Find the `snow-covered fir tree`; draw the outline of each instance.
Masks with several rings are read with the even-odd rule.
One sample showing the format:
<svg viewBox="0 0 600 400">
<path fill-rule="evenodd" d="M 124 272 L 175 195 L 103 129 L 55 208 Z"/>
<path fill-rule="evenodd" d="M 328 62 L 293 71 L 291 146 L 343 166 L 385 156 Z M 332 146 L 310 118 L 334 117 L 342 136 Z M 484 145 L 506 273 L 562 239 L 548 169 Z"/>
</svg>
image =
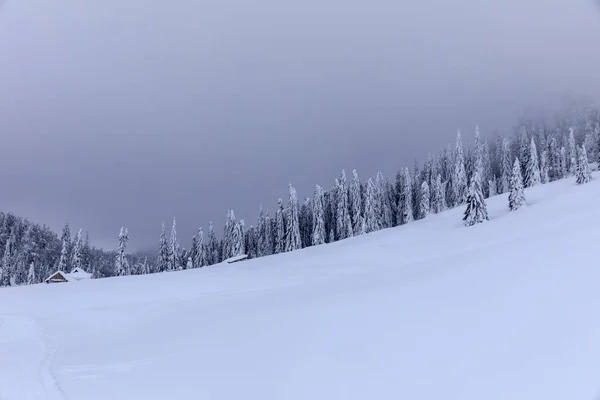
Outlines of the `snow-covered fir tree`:
<svg viewBox="0 0 600 400">
<path fill-rule="evenodd" d="M 181 249 L 177 238 L 176 219 L 174 217 L 169 244 L 169 253 L 168 270 L 173 271 L 178 270 L 183 268 L 183 265 L 180 264 L 181 256 Z"/>
<path fill-rule="evenodd" d="M 464 155 L 461 132 L 460 129 L 457 133 L 456 143 L 454 171 L 452 181 L 454 192 L 454 204 L 457 205 L 465 204 L 467 193 L 467 179 Z"/>
<path fill-rule="evenodd" d="M 403 177 L 403 188 L 402 192 L 400 196 L 400 200 L 401 204 L 399 208 L 399 212 L 401 213 L 401 224 L 406 224 L 412 222 L 414 214 L 413 213 L 412 201 L 413 195 L 413 187 L 409 169 L 405 167 Z"/>
<path fill-rule="evenodd" d="M 568 170 L 569 172 L 567 165 L 568 165 L 567 160 L 567 152 L 565 147 L 563 146 L 560 151 L 560 178 L 565 178 L 568 174 Z"/>
<path fill-rule="evenodd" d="M 420 212 L 420 218 L 425 218 L 429 215 L 430 209 L 430 193 L 429 186 L 427 183 L 427 181 L 423 181 L 421 185 L 421 195 L 420 208 L 419 206 Z"/>
<path fill-rule="evenodd" d="M 435 213 L 439 213 L 445 210 L 445 205 L 442 180 L 441 175 L 442 174 L 438 174 L 436 178 L 433 181 L 433 187 L 431 195 L 431 210 Z"/>
<path fill-rule="evenodd" d="M 207 265 L 212 265 L 221 262 L 219 252 L 219 246 L 214 227 L 213 223 L 209 221 L 208 241 L 206 250 L 207 252 Z"/>
<path fill-rule="evenodd" d="M 228 258 L 238 256 L 244 254 L 244 222 L 243 218 L 238 224 L 232 209 L 231 213 L 232 217 L 231 225 L 231 232 L 229 250 L 229 254 L 223 256 L 224 260 Z"/>
<path fill-rule="evenodd" d="M 162 272 L 167 271 L 169 267 L 169 249 L 165 230 L 165 226 L 164 221 L 162 224 L 160 237 L 159 242 L 159 252 L 157 262 L 157 271 Z"/>
<path fill-rule="evenodd" d="M 289 205 L 286 231 L 285 250 L 286 252 L 298 250 L 302 248 L 299 226 L 299 209 L 296 190 L 290 183 L 289 186 Z"/>
<path fill-rule="evenodd" d="M 480 133 L 478 125 L 475 130 L 474 158 L 474 177 L 478 177 L 481 181 L 484 177 L 483 152 L 483 146 L 481 140 Z M 484 187 L 483 186 L 482 182 L 480 182 L 480 186 Z"/>
<path fill-rule="evenodd" d="M 497 181 L 495 175 L 492 175 L 492 180 L 491 178 L 488 182 L 488 197 L 492 197 L 497 195 Z"/>
<path fill-rule="evenodd" d="M 576 184 L 584 184 L 590 182 L 592 179 L 591 171 L 588 158 L 586 149 L 583 144 L 579 150 L 578 160 L 576 168 Z"/>
<path fill-rule="evenodd" d="M 365 232 L 368 233 L 380 230 L 381 228 L 379 222 L 378 213 L 378 209 L 377 205 L 379 202 L 378 191 L 375 184 L 371 178 L 369 178 L 366 185 L 365 210 Z"/>
<path fill-rule="evenodd" d="M 471 226 L 489 220 L 486 203 L 485 202 L 482 189 L 480 183 L 480 178 L 474 175 L 470 185 L 466 201 L 467 207 L 464 214 L 463 221 L 466 226 Z"/>
<path fill-rule="evenodd" d="M 37 279 L 35 271 L 35 266 L 34 262 L 31 262 L 28 272 L 27 279 L 27 284 L 30 285 L 35 284 L 37 283 Z"/>
<path fill-rule="evenodd" d="M 362 206 L 361 185 L 357 171 L 354 168 L 353 173 L 353 177 L 350 183 L 349 191 L 350 211 L 352 221 L 353 233 L 360 233 L 362 220 L 361 209 L 362 211 Z"/>
<path fill-rule="evenodd" d="M 275 244 L 274 253 L 277 254 L 281 253 L 285 251 L 285 240 L 286 236 L 285 225 L 285 221 L 284 214 L 285 216 L 285 211 L 283 207 L 283 200 L 279 198 L 276 214 L 276 223 L 275 240 Z"/>
<path fill-rule="evenodd" d="M 312 245 L 320 245 L 325 243 L 326 233 L 325 229 L 324 210 L 324 198 L 323 189 L 318 185 L 316 185 L 312 206 L 313 206 L 313 224 Z"/>
<path fill-rule="evenodd" d="M 535 140 L 532 136 L 530 143 L 530 149 L 528 157 L 528 162 L 525 171 L 525 176 L 524 181 L 525 187 L 530 187 L 535 186 L 541 183 L 540 171 L 537 154 L 537 149 Z"/>
<path fill-rule="evenodd" d="M 375 182 L 377 190 L 377 206 L 378 204 L 379 226 L 382 228 L 388 228 L 393 226 L 393 215 L 392 206 L 390 201 L 389 190 L 389 185 L 387 181 L 381 172 L 377 172 Z"/>
<path fill-rule="evenodd" d="M 80 229 L 77 234 L 74 243 L 72 253 L 71 262 L 71 266 L 72 270 L 77 269 L 75 268 L 83 269 L 83 236 L 82 229 Z"/>
<path fill-rule="evenodd" d="M 200 268 L 208 265 L 207 250 L 204 237 L 203 227 L 200 227 L 197 234 L 195 244 L 195 249 L 193 253 L 194 254 L 193 265 L 194 268 Z"/>
<path fill-rule="evenodd" d="M 540 159 L 540 172 L 541 184 L 545 184 L 550 182 L 549 171 L 548 152 L 544 150 L 541 154 Z"/>
<path fill-rule="evenodd" d="M 349 206 L 347 182 L 345 170 L 342 170 L 341 178 L 337 181 L 336 196 L 337 200 L 336 209 L 336 233 L 338 240 L 341 240 L 353 236 L 352 230 L 348 231 L 347 219 L 349 218 Z"/>
<path fill-rule="evenodd" d="M 578 162 L 577 159 L 577 149 L 574 134 L 574 129 L 572 126 L 569 130 L 569 136 L 568 140 L 569 148 L 569 173 L 573 176 L 576 172 Z"/>
<path fill-rule="evenodd" d="M 58 270 L 64 272 L 69 271 L 69 262 L 70 244 L 71 240 L 70 235 L 70 229 L 68 224 L 66 224 L 63 229 L 61 240 L 62 244 L 62 248 L 60 257 L 58 265 Z"/>
<path fill-rule="evenodd" d="M 510 211 L 514 211 L 520 208 L 526 204 L 526 199 L 525 197 L 523 180 L 521 171 L 522 171 L 520 163 L 518 157 L 514 163 L 510 183 L 509 206 Z"/>
<path fill-rule="evenodd" d="M 511 155 L 510 150 L 510 143 L 508 139 L 503 138 L 501 144 L 501 158 L 500 162 L 501 170 L 501 174 L 499 188 L 499 193 L 507 193 L 510 189 L 510 179 L 512 171 Z"/>
<path fill-rule="evenodd" d="M 121 276 L 130 275 L 129 264 L 125 254 L 127 241 L 129 240 L 128 231 L 126 227 L 122 227 L 118 236 L 118 242 L 117 255 L 115 265 L 115 272 L 117 276 Z"/>
<path fill-rule="evenodd" d="M 312 211 L 312 201 L 310 198 L 306 198 L 300 210 L 300 232 L 302 247 L 308 247 L 312 245 L 313 222 Z"/>
</svg>

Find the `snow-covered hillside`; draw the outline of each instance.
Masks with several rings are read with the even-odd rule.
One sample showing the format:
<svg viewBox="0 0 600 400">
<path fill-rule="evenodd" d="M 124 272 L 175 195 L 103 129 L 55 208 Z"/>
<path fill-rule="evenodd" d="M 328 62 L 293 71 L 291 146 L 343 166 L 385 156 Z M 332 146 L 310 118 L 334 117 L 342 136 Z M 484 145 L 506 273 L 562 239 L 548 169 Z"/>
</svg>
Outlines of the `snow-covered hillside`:
<svg viewBox="0 0 600 400">
<path fill-rule="evenodd" d="M 530 207 L 509 213 L 505 194 L 488 200 L 491 222 L 468 228 L 461 226 L 462 207 L 408 225 L 327 245 L 235 264 L 214 266 L 197 270 L 0 290 L 0 400 L 43 399 L 111 400 L 128 399 L 330 399 L 446 399 L 469 400 L 593 399 L 600 388 L 600 272 L 597 252 L 600 221 L 600 175 L 592 183 L 576 187 L 572 178 L 527 190 Z"/>
</svg>

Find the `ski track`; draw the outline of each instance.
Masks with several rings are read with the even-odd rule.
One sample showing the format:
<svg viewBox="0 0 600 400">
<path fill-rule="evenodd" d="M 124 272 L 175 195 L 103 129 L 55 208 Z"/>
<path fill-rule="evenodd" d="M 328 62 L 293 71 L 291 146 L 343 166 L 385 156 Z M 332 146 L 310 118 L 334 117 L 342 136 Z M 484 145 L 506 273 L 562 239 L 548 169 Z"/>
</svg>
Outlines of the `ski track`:
<svg viewBox="0 0 600 400">
<path fill-rule="evenodd" d="M 43 332 L 38 324 L 32 319 L 23 316 L 3 315 L 0 318 L 0 400 L 63 400 L 65 397 L 59 387 L 50 369 L 50 361 L 57 348 L 57 339 Z"/>
</svg>

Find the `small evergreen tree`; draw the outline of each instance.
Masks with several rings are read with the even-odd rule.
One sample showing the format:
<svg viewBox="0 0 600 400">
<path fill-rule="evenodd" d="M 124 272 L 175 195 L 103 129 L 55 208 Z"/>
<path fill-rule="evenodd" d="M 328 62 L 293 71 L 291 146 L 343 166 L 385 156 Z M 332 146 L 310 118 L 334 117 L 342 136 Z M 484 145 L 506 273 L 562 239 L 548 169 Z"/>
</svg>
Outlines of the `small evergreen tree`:
<svg viewBox="0 0 600 400">
<path fill-rule="evenodd" d="M 509 207 L 510 211 L 514 211 L 526 205 L 526 201 L 520 163 L 518 158 L 516 158 L 514 164 L 510 182 Z"/>
<path fill-rule="evenodd" d="M 454 198 L 456 206 L 464 203 L 466 199 L 467 191 L 467 179 L 465 167 L 465 161 L 464 157 L 462 139 L 460 129 L 457 133 L 455 156 L 455 161 L 454 172 L 452 180 L 454 192 Z"/>
<path fill-rule="evenodd" d="M 473 176 L 467 197 L 467 207 L 464 214 L 463 221 L 466 226 L 471 226 L 489 220 L 487 209 L 480 183 L 480 178 L 477 176 Z M 474 175 L 478 175 L 476 171 Z"/>
<path fill-rule="evenodd" d="M 547 151 L 543 151 L 541 154 L 540 161 L 540 170 L 541 184 L 545 184 L 550 182 L 549 172 L 548 155 Z"/>
<path fill-rule="evenodd" d="M 285 211 L 283 207 L 283 200 L 279 198 L 278 205 L 276 215 L 276 221 L 275 244 L 275 248 L 274 253 L 276 254 L 284 252 L 285 248 L 285 239 L 286 235 L 285 228 L 285 221 L 284 217 Z"/>
<path fill-rule="evenodd" d="M 130 275 L 129 264 L 126 257 L 125 253 L 127 241 L 129 240 L 128 231 L 126 227 L 122 227 L 119 234 L 118 239 L 118 243 L 117 256 L 115 266 L 115 275 L 120 276 Z"/>
<path fill-rule="evenodd" d="M 401 223 L 405 224 L 409 223 L 413 221 L 413 206 L 412 208 L 413 200 L 412 202 L 413 194 L 413 187 L 409 170 L 409 169 L 405 167 L 403 181 L 404 185 L 400 200 L 401 202 L 400 210 L 401 212 Z"/>
<path fill-rule="evenodd" d="M 541 179 L 540 176 L 540 172 L 537 154 L 537 149 L 534 138 L 532 136 L 530 144 L 530 150 L 528 158 L 528 162 L 526 168 L 524 184 L 525 184 L 525 187 L 531 187 L 540 184 Z"/>
<path fill-rule="evenodd" d="M 569 136 L 568 140 L 569 148 L 569 154 L 570 158 L 569 167 L 569 171 L 571 175 L 574 175 L 576 172 L 578 162 L 577 161 L 577 149 L 575 141 L 574 132 L 574 128 L 571 127 L 569 130 Z"/>
<path fill-rule="evenodd" d="M 178 270 L 183 268 L 183 265 L 180 265 L 181 253 L 181 249 L 177 237 L 176 223 L 176 219 L 174 217 L 172 227 L 170 240 L 169 245 L 169 255 L 168 270 L 173 271 Z"/>
<path fill-rule="evenodd" d="M 165 225 L 163 221 L 162 225 L 160 237 L 159 242 L 159 253 L 156 266 L 157 272 L 163 272 L 168 270 L 169 264 L 169 254 L 167 238 L 166 239 Z"/>
<path fill-rule="evenodd" d="M 27 284 L 29 285 L 36 284 L 37 282 L 37 280 L 35 272 L 35 266 L 33 262 L 32 262 L 29 267 L 29 269 L 27 277 Z"/>
<path fill-rule="evenodd" d="M 497 195 L 497 181 L 495 175 L 492 175 L 492 179 L 488 181 L 488 197 L 492 197 Z"/>
<path fill-rule="evenodd" d="M 71 266 L 73 270 L 77 268 L 83 269 L 83 241 L 82 230 L 80 229 L 77 234 L 75 240 L 73 247 L 71 262 Z"/>
<path fill-rule="evenodd" d="M 361 185 L 356 168 L 353 172 L 353 176 L 352 180 L 350 184 L 349 193 L 350 208 L 350 212 L 352 220 L 353 232 L 359 232 L 361 223 L 362 198 L 361 193 Z"/>
<path fill-rule="evenodd" d="M 368 233 L 376 231 L 380 229 L 379 221 L 377 213 L 377 205 L 378 201 L 377 190 L 375 184 L 370 177 L 367 182 L 366 194 L 365 201 L 365 232 Z"/>
<path fill-rule="evenodd" d="M 285 250 L 286 252 L 298 250 L 302 248 L 299 226 L 299 209 L 296 190 L 290 183 L 289 186 L 289 211 L 287 221 L 286 237 Z"/>
</svg>

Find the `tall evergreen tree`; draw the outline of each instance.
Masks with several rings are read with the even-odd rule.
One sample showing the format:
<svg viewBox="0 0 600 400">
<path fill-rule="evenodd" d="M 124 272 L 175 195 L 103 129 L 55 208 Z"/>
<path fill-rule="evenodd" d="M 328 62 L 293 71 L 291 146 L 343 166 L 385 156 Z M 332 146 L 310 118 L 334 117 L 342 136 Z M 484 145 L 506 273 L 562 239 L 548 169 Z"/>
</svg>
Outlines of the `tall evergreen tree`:
<svg viewBox="0 0 600 400">
<path fill-rule="evenodd" d="M 579 150 L 578 161 L 576 169 L 576 184 L 584 184 L 590 182 L 592 178 L 591 172 L 587 155 L 586 149 L 583 144 Z"/>
<path fill-rule="evenodd" d="M 475 172 L 474 177 L 479 177 L 480 180 L 482 180 L 484 176 L 484 172 L 483 147 L 481 140 L 479 128 L 477 125 L 475 132 L 475 137 L 474 156 L 475 162 L 474 164 L 475 168 Z M 480 186 L 484 187 L 483 186 L 482 182 L 480 182 Z"/>
<path fill-rule="evenodd" d="M 62 236 L 61 235 L 62 248 L 58 266 L 58 270 L 64 272 L 70 271 L 69 264 L 70 246 L 71 240 L 70 229 L 68 224 L 66 224 L 63 229 Z"/>
<path fill-rule="evenodd" d="M 567 159 L 567 153 L 565 147 L 563 146 L 560 151 L 560 176 L 561 178 L 565 178 L 568 174 Z"/>
<path fill-rule="evenodd" d="M 491 178 L 488 182 L 488 189 L 489 197 L 492 197 L 497 195 L 497 181 L 495 175 L 492 175 L 492 180 Z"/>
<path fill-rule="evenodd" d="M 575 141 L 574 132 L 574 128 L 570 127 L 572 128 L 569 128 L 569 137 L 568 141 L 569 147 L 569 154 L 570 158 L 569 167 L 569 171 L 571 175 L 574 175 L 576 172 L 578 162 L 577 161 L 577 149 Z"/>
<path fill-rule="evenodd" d="M 549 172 L 548 155 L 547 151 L 543 151 L 541 154 L 540 161 L 540 171 L 541 183 L 545 184 L 550 182 Z"/>
<path fill-rule="evenodd" d="M 534 139 L 532 136 L 530 144 L 530 150 L 528 158 L 528 161 L 525 172 L 525 178 L 524 182 L 526 187 L 530 187 L 538 185 L 541 182 L 539 165 L 538 161 L 536 144 Z"/>
<path fill-rule="evenodd" d="M 516 158 L 514 164 L 510 182 L 509 207 L 510 211 L 514 211 L 526 205 L 526 201 L 520 163 L 518 158 Z"/>
<path fill-rule="evenodd" d="M 129 238 L 127 228 L 122 227 L 118 236 L 118 242 L 117 255 L 115 265 L 115 275 L 120 276 L 130 275 L 129 264 L 125 254 L 126 246 L 127 242 Z"/>
<path fill-rule="evenodd" d="M 454 192 L 455 205 L 465 204 L 467 193 L 467 179 L 465 167 L 465 163 L 462 140 L 460 129 L 457 134 L 455 156 L 455 161 L 454 172 L 452 181 Z"/>
<path fill-rule="evenodd" d="M 285 226 L 285 221 L 284 217 L 285 211 L 283 207 L 283 199 L 278 199 L 278 205 L 276 213 L 276 223 L 275 240 L 275 244 L 274 253 L 276 254 L 281 253 L 285 251 L 285 239 L 286 235 Z"/>
<path fill-rule="evenodd" d="M 374 182 L 370 177 L 367 182 L 366 194 L 365 201 L 365 232 L 368 233 L 380 230 L 381 228 L 379 224 L 378 211 L 377 204 L 379 201 L 378 196 L 378 192 Z"/>
<path fill-rule="evenodd" d="M 480 177 L 474 176 L 471 183 L 467 197 L 467 207 L 464 214 L 463 221 L 466 226 L 471 226 L 489 220 L 487 209 L 480 183 Z"/>
<path fill-rule="evenodd" d="M 420 217 L 425 218 L 429 215 L 430 209 L 430 193 L 429 186 L 427 183 L 427 181 L 423 181 L 421 188 Z"/>
<path fill-rule="evenodd" d="M 205 243 L 203 228 L 200 227 L 197 234 L 195 244 L 193 263 L 193 268 L 200 268 L 208 265 L 208 260 L 207 247 Z"/>
<path fill-rule="evenodd" d="M 287 222 L 285 249 L 286 252 L 297 250 L 302 248 L 299 226 L 299 209 L 296 190 L 290 183 L 289 186 L 289 210 Z"/>
<path fill-rule="evenodd" d="M 353 232 L 355 233 L 359 233 L 361 224 L 362 197 L 361 194 L 361 185 L 357 171 L 354 168 L 353 172 L 353 176 L 352 180 L 350 184 L 349 193 L 350 208 L 350 212 L 352 220 Z"/>
<path fill-rule="evenodd" d="M 219 246 L 215 231 L 214 230 L 214 226 L 212 222 L 210 222 L 209 225 L 208 239 L 207 248 L 207 259 L 208 265 L 213 265 L 221 262 L 219 250 Z"/>
<path fill-rule="evenodd" d="M 162 225 L 160 237 L 159 242 L 159 253 L 157 261 L 157 272 L 163 272 L 168 270 L 169 266 L 169 249 L 165 229 L 165 225 L 163 221 Z"/>
<path fill-rule="evenodd" d="M 323 189 L 318 185 L 316 185 L 313 202 L 312 204 L 313 208 L 313 228 L 312 241 L 313 245 L 320 245 L 325 243 L 326 233 L 325 229 L 324 212 L 324 198 Z"/>
<path fill-rule="evenodd" d="M 73 270 L 77 268 L 83 269 L 83 236 L 81 228 L 77 234 L 74 242 L 71 260 L 71 267 Z"/>
<path fill-rule="evenodd" d="M 27 278 L 27 284 L 30 285 L 38 283 L 35 271 L 35 265 L 32 261 L 29 267 Z"/>
<path fill-rule="evenodd" d="M 308 247 L 312 245 L 313 222 L 312 211 L 312 202 L 310 198 L 306 198 L 301 208 L 300 213 L 300 232 L 302 247 Z"/>
<path fill-rule="evenodd" d="M 404 185 L 401 197 L 401 208 L 400 206 L 402 216 L 401 221 L 402 224 L 406 224 L 413 221 L 413 213 L 412 200 L 413 194 L 412 192 L 413 188 L 410 173 L 408 168 L 405 168 L 404 173 L 403 181 Z"/>
<path fill-rule="evenodd" d="M 500 187 L 499 193 L 507 193 L 510 189 L 510 178 L 512 173 L 511 169 L 512 167 L 510 151 L 510 144 L 507 138 L 502 139 L 501 162 L 501 170 Z"/>
<path fill-rule="evenodd" d="M 183 265 L 180 264 L 181 256 L 181 249 L 177 237 L 176 222 L 176 218 L 174 218 L 171 233 L 169 245 L 169 253 L 168 270 L 173 271 L 178 270 L 183 268 Z"/>
<path fill-rule="evenodd" d="M 231 226 L 231 232 L 230 241 L 229 254 L 222 257 L 225 259 L 241 255 L 243 255 L 244 249 L 244 220 L 242 219 L 239 223 L 235 220 L 235 216 L 232 209 L 231 213 L 232 217 Z"/>
</svg>

